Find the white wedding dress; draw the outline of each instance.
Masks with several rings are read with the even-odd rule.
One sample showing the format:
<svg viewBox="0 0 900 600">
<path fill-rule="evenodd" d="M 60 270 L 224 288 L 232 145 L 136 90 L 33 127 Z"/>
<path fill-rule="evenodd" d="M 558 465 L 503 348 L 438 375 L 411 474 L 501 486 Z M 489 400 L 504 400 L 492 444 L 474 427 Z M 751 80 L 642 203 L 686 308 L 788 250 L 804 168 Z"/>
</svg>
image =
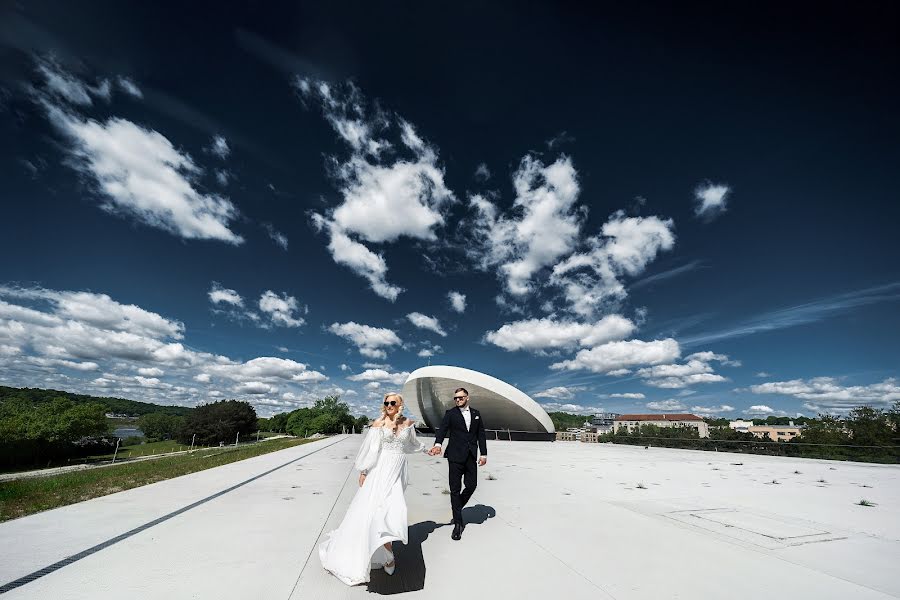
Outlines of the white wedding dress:
<svg viewBox="0 0 900 600">
<path fill-rule="evenodd" d="M 365 482 L 357 491 L 339 527 L 327 533 L 319 548 L 321 566 L 348 585 L 370 582 L 370 569 L 381 567 L 392 560 L 382 544 L 395 541 L 408 542 L 407 505 L 403 494 L 409 480 L 406 454 L 424 451 L 424 445 L 418 441 L 414 428 L 410 425 L 394 434 L 390 428 L 370 427 L 355 460 L 355 469 L 368 471 Z"/>
</svg>

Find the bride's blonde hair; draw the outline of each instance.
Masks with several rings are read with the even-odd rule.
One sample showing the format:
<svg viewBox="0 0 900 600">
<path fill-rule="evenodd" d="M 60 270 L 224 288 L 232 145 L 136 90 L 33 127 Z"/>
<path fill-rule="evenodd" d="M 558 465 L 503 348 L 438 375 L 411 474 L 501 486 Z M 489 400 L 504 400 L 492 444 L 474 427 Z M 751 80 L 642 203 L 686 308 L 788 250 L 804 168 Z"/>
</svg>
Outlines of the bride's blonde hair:
<svg viewBox="0 0 900 600">
<path fill-rule="evenodd" d="M 389 398 L 394 397 L 398 400 L 398 410 L 397 417 L 402 416 L 402 412 L 404 405 L 403 398 L 399 393 L 395 393 L 391 392 L 384 395 L 384 401 L 387 401 Z M 386 418 L 387 414 L 386 407 L 382 404 L 381 410 L 381 414 L 382 418 Z"/>
</svg>

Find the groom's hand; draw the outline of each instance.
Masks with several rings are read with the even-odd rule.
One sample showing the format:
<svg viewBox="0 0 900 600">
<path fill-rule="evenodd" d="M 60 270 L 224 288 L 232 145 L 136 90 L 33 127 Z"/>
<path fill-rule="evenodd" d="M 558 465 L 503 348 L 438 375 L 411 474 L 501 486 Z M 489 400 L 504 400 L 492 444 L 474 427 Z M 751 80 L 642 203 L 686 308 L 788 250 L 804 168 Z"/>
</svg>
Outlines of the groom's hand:
<svg viewBox="0 0 900 600">
<path fill-rule="evenodd" d="M 481 457 L 478 462 L 479 467 L 480 466 L 484 466 L 485 465 L 487 461 L 487 457 Z"/>
<path fill-rule="evenodd" d="M 435 445 L 429 450 L 428 454 L 431 456 L 435 456 L 439 454 L 441 450 L 440 446 Z"/>
</svg>

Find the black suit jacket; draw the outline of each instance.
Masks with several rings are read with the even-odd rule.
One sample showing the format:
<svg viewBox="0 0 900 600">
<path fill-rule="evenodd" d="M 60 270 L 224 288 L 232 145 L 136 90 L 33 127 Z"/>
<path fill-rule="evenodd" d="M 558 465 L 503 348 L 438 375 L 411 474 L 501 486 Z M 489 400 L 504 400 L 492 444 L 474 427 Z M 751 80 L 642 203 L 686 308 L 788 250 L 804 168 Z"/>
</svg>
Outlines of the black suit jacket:
<svg viewBox="0 0 900 600">
<path fill-rule="evenodd" d="M 479 411 L 469 406 L 472 426 L 467 430 L 465 420 L 459 408 L 455 407 L 446 411 L 441 424 L 435 435 L 435 444 L 441 444 L 448 433 L 450 438 L 444 453 L 444 457 L 453 462 L 466 462 L 469 455 L 477 459 L 479 449 L 482 456 L 487 456 L 486 440 L 484 424 Z"/>
</svg>

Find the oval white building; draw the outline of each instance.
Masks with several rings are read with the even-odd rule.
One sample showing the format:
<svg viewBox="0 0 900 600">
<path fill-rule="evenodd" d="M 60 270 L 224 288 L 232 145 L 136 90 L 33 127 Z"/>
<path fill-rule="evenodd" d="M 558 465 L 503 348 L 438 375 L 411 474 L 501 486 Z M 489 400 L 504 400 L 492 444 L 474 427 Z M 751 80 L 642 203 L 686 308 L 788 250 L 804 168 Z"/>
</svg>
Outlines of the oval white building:
<svg viewBox="0 0 900 600">
<path fill-rule="evenodd" d="M 452 397 L 456 388 L 463 387 L 469 392 L 471 406 L 480 411 L 489 439 L 512 439 L 555 440 L 555 428 L 547 412 L 535 401 L 522 391 L 501 380 L 473 370 L 458 367 L 437 365 L 423 367 L 412 372 L 403 386 L 402 392 L 405 402 L 421 416 L 426 427 L 433 430 L 439 426 L 446 410 L 456 407 Z"/>
</svg>

